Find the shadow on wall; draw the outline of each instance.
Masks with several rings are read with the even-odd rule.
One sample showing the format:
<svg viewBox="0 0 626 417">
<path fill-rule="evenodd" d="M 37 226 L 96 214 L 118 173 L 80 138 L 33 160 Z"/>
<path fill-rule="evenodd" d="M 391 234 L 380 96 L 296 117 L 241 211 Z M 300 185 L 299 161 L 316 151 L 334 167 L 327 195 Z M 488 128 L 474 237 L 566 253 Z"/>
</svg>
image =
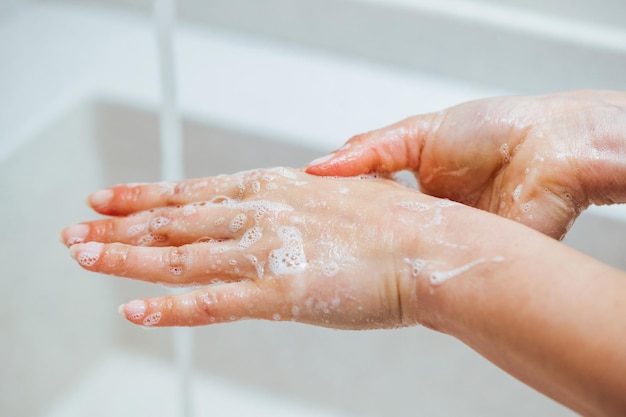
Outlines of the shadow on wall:
<svg viewBox="0 0 626 417">
<path fill-rule="evenodd" d="M 300 167 L 319 156 L 320 151 L 296 145 L 295 141 L 287 144 L 283 141 L 244 133 L 189 120 L 184 120 L 183 124 L 185 177 L 190 178 L 210 176 L 272 166 L 283 166 Z M 137 109 L 111 102 L 99 101 L 94 104 L 96 142 L 103 160 L 105 181 L 110 184 L 145 181 L 160 181 L 159 125 L 158 116 L 154 111 Z"/>
</svg>

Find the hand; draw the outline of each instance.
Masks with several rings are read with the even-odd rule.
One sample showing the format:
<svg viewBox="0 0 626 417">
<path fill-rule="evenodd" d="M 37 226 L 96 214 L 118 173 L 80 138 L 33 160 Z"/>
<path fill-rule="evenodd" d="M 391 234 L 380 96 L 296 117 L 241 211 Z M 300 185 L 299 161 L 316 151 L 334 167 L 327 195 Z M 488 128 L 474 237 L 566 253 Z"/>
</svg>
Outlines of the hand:
<svg viewBox="0 0 626 417">
<path fill-rule="evenodd" d="M 412 117 L 391 126 L 351 138 L 345 146 L 329 156 L 312 163 L 307 169 L 308 174 L 342 176 L 375 172 L 390 173 L 406 169 L 411 170 L 417 178 L 422 191 L 431 195 L 455 200 L 520 222 L 555 238 L 562 238 L 579 213 L 591 204 L 610 204 L 626 201 L 626 93 L 600 92 L 587 91 L 532 97 L 495 98 L 470 102 L 436 113 Z"/>
<path fill-rule="evenodd" d="M 67 228 L 61 234 L 78 264 L 90 271 L 176 286 L 217 284 L 185 294 L 130 302 L 121 311 L 131 322 L 148 326 L 193 326 L 251 318 L 298 321 L 331 327 L 357 329 L 406 326 L 418 323 L 416 268 L 422 268 L 416 257 L 432 260 L 433 266 L 446 267 L 454 268 L 466 255 L 456 257 L 452 248 L 463 244 L 448 241 L 444 219 L 448 212 L 473 210 L 451 202 L 430 197 L 386 179 L 326 179 L 283 168 L 171 183 L 118 186 L 93 194 L 89 201 L 94 209 L 103 214 L 119 216 L 85 223 Z"/>
<path fill-rule="evenodd" d="M 178 286 L 214 284 L 185 294 L 133 301 L 120 308 L 125 318 L 142 326 L 190 326 L 234 321 L 245 318 L 294 321 L 344 329 L 386 328 L 422 324 L 460 339 L 508 372 L 583 414 L 624 414 L 624 393 L 623 362 L 624 296 L 626 289 L 625 275 L 527 228 L 480 210 L 419 193 L 387 179 L 323 178 L 284 168 L 180 182 L 116 187 L 93 194 L 88 201 L 99 213 L 119 216 L 72 226 L 62 231 L 62 238 L 79 264 L 86 270 Z"/>
</svg>

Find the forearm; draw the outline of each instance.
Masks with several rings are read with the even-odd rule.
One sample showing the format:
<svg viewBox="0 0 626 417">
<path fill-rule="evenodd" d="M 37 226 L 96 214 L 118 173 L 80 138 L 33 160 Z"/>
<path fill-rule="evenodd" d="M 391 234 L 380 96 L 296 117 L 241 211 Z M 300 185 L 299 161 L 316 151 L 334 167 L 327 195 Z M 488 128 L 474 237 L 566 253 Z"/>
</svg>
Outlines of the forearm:
<svg viewBox="0 0 626 417">
<path fill-rule="evenodd" d="M 456 337 L 517 378 L 567 406 L 585 415 L 624 415 L 626 411 L 626 336 L 626 275 L 574 251 L 559 243 L 511 222 L 499 221 L 499 238 L 491 234 L 489 242 L 479 242 L 481 259 L 497 259 L 503 261 L 485 263 L 439 285 L 433 285 L 432 280 L 422 280 L 418 296 L 422 311 L 427 311 L 424 324 Z"/>
</svg>

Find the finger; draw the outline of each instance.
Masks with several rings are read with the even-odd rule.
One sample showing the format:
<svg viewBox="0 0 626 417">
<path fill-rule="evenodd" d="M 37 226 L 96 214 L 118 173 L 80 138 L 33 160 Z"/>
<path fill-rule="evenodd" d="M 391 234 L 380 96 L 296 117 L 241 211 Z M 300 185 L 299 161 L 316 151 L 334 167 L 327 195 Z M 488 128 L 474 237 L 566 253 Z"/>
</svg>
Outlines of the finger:
<svg viewBox="0 0 626 417">
<path fill-rule="evenodd" d="M 70 254 L 83 268 L 94 272 L 175 286 L 205 285 L 217 282 L 228 282 L 256 278 L 261 275 L 255 258 L 239 248 L 237 242 L 228 241 L 193 244 L 176 247 L 139 247 L 116 243 L 110 244 L 91 242 L 73 245 L 70 249 Z"/>
<path fill-rule="evenodd" d="M 164 209 L 155 209 L 132 216 L 102 219 L 68 227 L 62 231 L 62 241 L 69 246 L 78 243 L 93 241 L 108 243 L 117 242 L 141 246 L 179 246 L 196 242 L 201 240 L 220 239 L 229 239 L 238 237 L 253 225 L 252 215 L 233 209 L 232 205 L 206 203 L 202 202 L 189 204 L 180 208 Z"/>
<path fill-rule="evenodd" d="M 352 176 L 374 172 L 389 173 L 400 171 L 406 169 L 417 170 L 424 142 L 434 124 L 435 114 L 429 114 L 410 118 L 387 127 L 353 137 L 343 147 L 329 155 L 314 161 L 306 167 L 306 172 L 315 175 L 323 175 Z"/>
<path fill-rule="evenodd" d="M 146 326 L 164 327 L 169 326 L 196 326 L 235 321 L 245 319 L 287 320 L 293 318 L 292 309 L 290 305 L 279 297 L 275 281 L 269 281 L 255 282 L 248 281 L 215 286 L 187 293 L 143 300 L 135 300 L 119 307 L 119 311 L 126 319 L 135 324 Z"/>
<path fill-rule="evenodd" d="M 88 197 L 88 203 L 96 211 L 102 214 L 119 216 L 160 207 L 184 205 L 191 203 L 210 200 L 218 196 L 223 196 L 231 198 L 238 198 L 241 191 L 240 180 L 237 176 L 217 176 L 217 177 L 187 180 L 179 182 L 166 182 L 146 184 L 132 184 L 120 185 L 95 192 Z"/>
</svg>

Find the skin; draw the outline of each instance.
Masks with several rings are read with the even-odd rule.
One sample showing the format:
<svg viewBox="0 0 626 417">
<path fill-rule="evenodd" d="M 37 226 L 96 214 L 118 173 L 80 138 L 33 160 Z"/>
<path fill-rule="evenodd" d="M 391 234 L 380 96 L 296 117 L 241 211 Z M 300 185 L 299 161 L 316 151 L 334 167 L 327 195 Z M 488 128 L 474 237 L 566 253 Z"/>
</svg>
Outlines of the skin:
<svg viewBox="0 0 626 417">
<path fill-rule="evenodd" d="M 623 120 L 623 94 L 586 92 L 547 97 L 498 99 L 470 103 L 436 114 L 416 117 L 387 128 L 351 139 L 350 146 L 334 153 L 332 158 L 306 168 L 309 174 L 294 169 L 264 170 L 170 184 L 122 185 L 95 193 L 88 200 L 95 211 L 112 217 L 66 228 L 61 235 L 73 256 L 86 270 L 148 281 L 180 285 L 222 283 L 184 294 L 133 301 L 121 307 L 121 313 L 134 324 L 156 326 L 191 326 L 233 321 L 244 318 L 293 321 L 344 329 L 390 328 L 420 324 L 457 337 L 509 373 L 583 415 L 624 415 L 626 408 L 626 308 L 626 274 L 568 248 L 557 241 L 582 209 L 592 202 L 621 202 L 624 197 L 624 139 L 610 135 L 616 120 Z M 365 172 L 389 172 L 412 168 L 427 194 L 403 186 L 388 178 L 325 178 L 310 174 L 349 175 Z M 287 251 L 288 267 L 272 268 L 271 259 L 282 259 Z M 582 149 L 591 143 L 597 151 L 590 157 Z M 581 115 L 581 109 L 593 109 L 595 102 L 599 113 Z M 550 115 L 568 126 L 549 125 Z M 438 197 L 446 197 L 466 203 L 461 205 Z M 251 230 L 262 231 L 249 240 Z M 501 152 L 505 142 L 511 152 Z M 520 206 L 531 201 L 528 211 Z"/>
<path fill-rule="evenodd" d="M 491 98 L 466 103 L 435 113 L 414 116 L 393 125 L 351 138 L 345 146 L 324 159 L 307 167 L 307 172 L 317 175 L 345 176 L 373 172 L 390 173 L 405 170 L 413 172 L 425 193 L 458 201 L 520 222 L 555 238 L 562 238 L 578 215 L 591 204 L 601 205 L 626 202 L 626 144 L 624 125 L 626 121 L 626 94 L 622 92 L 600 91 L 578 91 L 543 96 Z"/>
</svg>

